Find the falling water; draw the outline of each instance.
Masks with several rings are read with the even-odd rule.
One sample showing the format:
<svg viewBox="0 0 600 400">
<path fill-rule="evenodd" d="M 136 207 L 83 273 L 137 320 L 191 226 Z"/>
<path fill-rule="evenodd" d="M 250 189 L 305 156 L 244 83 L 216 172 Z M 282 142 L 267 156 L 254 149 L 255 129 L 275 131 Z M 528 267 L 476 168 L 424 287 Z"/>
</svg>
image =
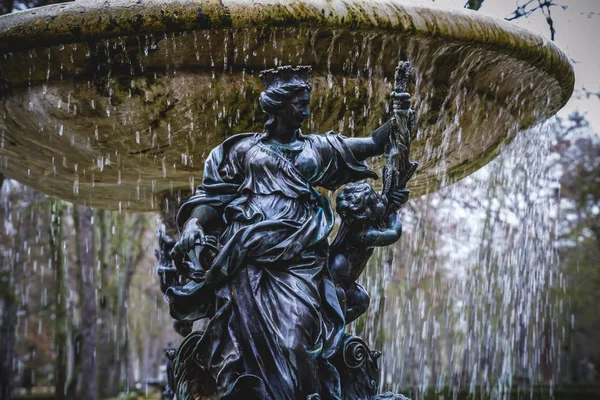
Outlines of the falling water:
<svg viewBox="0 0 600 400">
<path fill-rule="evenodd" d="M 433 388 L 438 391 L 467 391 L 481 398 L 510 398 L 510 390 L 516 388 L 525 392 L 541 382 L 553 383 L 560 353 L 558 343 L 566 339 L 557 322 L 561 306 L 559 293 L 564 289 L 564 280 L 557 270 L 558 262 L 554 243 L 558 205 L 556 195 L 557 185 L 549 155 L 551 125 L 543 125 L 522 133 L 498 158 L 465 180 L 409 203 L 403 213 L 404 235 L 395 247 L 381 250 L 374 256 L 362 281 L 372 297 L 372 313 L 356 324 L 355 329 L 368 336 L 371 343 L 377 343 L 384 354 L 382 365 L 383 387 L 394 390 L 411 389 L 415 398 L 420 398 Z"/>
<path fill-rule="evenodd" d="M 554 82 L 543 89 L 529 86 L 540 72 L 523 62 L 458 43 L 442 43 L 433 39 L 308 28 L 249 28 L 116 38 L 3 55 L 7 77 L 29 64 L 28 80 L 13 89 L 10 100 L 1 101 L 3 166 L 25 182 L 47 176 L 46 192 L 91 205 L 123 210 L 157 210 L 162 194 L 178 188 L 192 188 L 199 182 L 201 168 L 211 148 L 233 133 L 261 131 L 265 119 L 256 101 L 261 89 L 256 72 L 282 64 L 314 64 L 312 114 L 305 130 L 317 133 L 334 130 L 350 136 L 367 134 L 389 117 L 389 94 L 394 66 L 401 59 L 411 60 L 415 71 L 411 89 L 419 127 L 413 142 L 413 157 L 422 164 L 413 186 L 413 198 L 403 212 L 404 233 L 399 245 L 377 251 L 361 281 L 372 297 L 370 312 L 349 328 L 362 334 L 373 347 L 381 350 L 382 389 L 411 390 L 417 400 L 430 388 L 476 391 L 501 399 L 513 386 L 527 387 L 538 382 L 547 364 L 558 358 L 557 342 L 563 339 L 552 317 L 559 311 L 551 290 L 560 284 L 553 247 L 554 218 L 553 185 L 547 163 L 544 127 L 536 127 L 518 136 L 492 163 L 464 181 L 450 185 L 483 165 L 520 130 L 519 121 L 535 121 L 543 111 L 547 96 L 561 90 Z M 24 170 L 11 152 L 22 144 L 34 146 L 29 168 Z M 141 357 L 148 357 L 145 348 L 157 346 L 141 336 L 132 340 Z M 507 76 L 473 76 L 474 71 L 489 71 L 496 64 L 502 64 Z M 113 337 L 130 328 L 125 322 L 116 320 Z M 144 311 L 129 316 L 129 324 L 140 325 Z M 36 143 L 18 135 L 25 131 L 36 132 Z M 166 325 L 157 312 L 151 318 L 152 324 Z M 123 266 L 121 252 L 110 262 Z M 486 94 L 478 91 L 483 81 L 490 87 Z M 124 222 L 119 212 L 107 220 Z M 374 161 L 374 169 L 381 170 L 382 159 Z M 69 182 L 68 191 L 62 191 L 61 183 Z M 538 111 L 531 111 L 531 102 L 539 105 Z M 157 310 L 166 306 L 157 300 Z M 139 379 L 139 367 L 132 372 Z"/>
</svg>

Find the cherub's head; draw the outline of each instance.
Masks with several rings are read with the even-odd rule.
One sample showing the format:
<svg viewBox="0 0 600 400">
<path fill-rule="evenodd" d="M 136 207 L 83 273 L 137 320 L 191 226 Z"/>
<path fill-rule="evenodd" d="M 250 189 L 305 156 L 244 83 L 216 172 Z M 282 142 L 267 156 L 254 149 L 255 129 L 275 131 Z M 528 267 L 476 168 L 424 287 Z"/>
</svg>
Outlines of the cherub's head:
<svg viewBox="0 0 600 400">
<path fill-rule="evenodd" d="M 346 185 L 336 198 L 336 209 L 343 221 L 348 223 L 355 222 L 363 223 L 371 220 L 375 223 L 379 221 L 383 216 L 385 212 L 386 206 L 384 197 L 376 193 L 368 183 L 364 182 L 357 182 Z"/>
</svg>

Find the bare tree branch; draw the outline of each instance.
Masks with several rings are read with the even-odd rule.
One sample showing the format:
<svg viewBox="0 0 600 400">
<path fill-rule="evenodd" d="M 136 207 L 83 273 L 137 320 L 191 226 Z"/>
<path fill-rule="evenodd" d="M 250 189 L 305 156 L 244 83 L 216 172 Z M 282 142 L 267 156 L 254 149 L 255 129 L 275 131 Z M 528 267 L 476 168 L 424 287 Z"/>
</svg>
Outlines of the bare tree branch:
<svg viewBox="0 0 600 400">
<path fill-rule="evenodd" d="M 560 5 L 553 0 L 528 0 L 517 6 L 516 10 L 506 17 L 505 20 L 510 21 L 525 17 L 526 18 L 533 13 L 539 10 L 544 14 L 551 33 L 551 40 L 555 40 L 556 31 L 554 27 L 554 22 L 551 13 L 551 8 L 557 6 L 561 7 L 563 10 L 568 7 Z"/>
<path fill-rule="evenodd" d="M 586 98 L 589 98 L 594 96 L 598 98 L 600 101 L 600 91 L 595 92 L 591 91 L 584 87 L 582 90 Z"/>
<path fill-rule="evenodd" d="M 548 2 L 548 1 L 543 2 L 548 5 L 544 7 L 542 1 L 538 0 L 538 2 L 542 11 L 546 18 L 547 23 L 548 23 L 551 35 L 551 40 L 554 41 L 555 39 L 555 33 L 556 33 L 551 15 L 551 11 L 550 6 L 553 4 L 548 4 L 548 3 L 552 3 L 552 1 Z"/>
<path fill-rule="evenodd" d="M 532 9 L 528 9 L 528 7 L 536 0 L 530 0 L 526 2 L 526 3 L 519 6 L 517 8 L 513 13 L 506 17 L 505 16 L 505 20 L 510 21 L 523 17 L 526 17 L 538 9 L 538 7 L 536 7 Z"/>
</svg>

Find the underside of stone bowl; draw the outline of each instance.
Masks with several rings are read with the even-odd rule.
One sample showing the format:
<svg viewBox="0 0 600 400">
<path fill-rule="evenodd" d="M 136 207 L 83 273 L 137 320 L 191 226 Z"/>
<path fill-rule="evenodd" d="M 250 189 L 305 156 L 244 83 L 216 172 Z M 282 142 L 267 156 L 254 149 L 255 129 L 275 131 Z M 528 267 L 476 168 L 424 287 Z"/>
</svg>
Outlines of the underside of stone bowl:
<svg viewBox="0 0 600 400">
<path fill-rule="evenodd" d="M 199 184 L 204 161 L 210 150 L 231 134 L 262 131 L 265 118 L 257 102 L 261 89 L 258 71 L 287 63 L 313 66 L 312 114 L 303 133 L 321 133 L 331 130 L 350 136 L 368 134 L 390 116 L 389 98 L 395 66 L 399 60 L 411 60 L 415 72 L 410 88 L 418 118 L 418 131 L 412 145 L 412 157 L 422 165 L 410 186 L 414 194 L 423 194 L 463 178 L 491 160 L 519 132 L 551 116 L 567 102 L 575 85 L 573 71 L 565 55 L 543 37 L 471 11 L 446 11 L 402 1 L 320 0 L 273 0 L 260 2 L 239 0 L 114 0 L 106 1 L 84 0 L 15 13 L 0 18 L 0 100 L 2 143 L 0 150 L 0 172 L 51 195 L 95 207 L 143 211 L 158 210 L 161 196 L 179 188 L 189 188 Z"/>
</svg>

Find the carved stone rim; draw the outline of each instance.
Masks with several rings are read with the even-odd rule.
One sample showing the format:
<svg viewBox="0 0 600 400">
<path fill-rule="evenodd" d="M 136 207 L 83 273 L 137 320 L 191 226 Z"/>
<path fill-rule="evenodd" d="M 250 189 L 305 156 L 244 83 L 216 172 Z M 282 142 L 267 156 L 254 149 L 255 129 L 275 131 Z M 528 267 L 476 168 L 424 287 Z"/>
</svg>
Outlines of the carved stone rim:
<svg viewBox="0 0 600 400">
<path fill-rule="evenodd" d="M 82 0 L 74 2 L 52 5 L 23 11 L 0 17 L 0 48 L 4 53 L 56 44 L 64 44 L 122 36 L 184 31 L 198 29 L 231 29 L 251 27 L 286 27 L 293 26 L 385 31 L 395 34 L 442 38 L 455 42 L 470 43 L 490 48 L 525 62 L 546 72 L 558 81 L 562 90 L 561 102 L 550 105 L 555 111 L 564 106 L 572 94 L 575 81 L 573 69 L 566 55 L 554 44 L 541 36 L 510 23 L 468 10 L 448 10 L 396 0 L 265 0 L 259 2 L 252 0 Z"/>
</svg>

